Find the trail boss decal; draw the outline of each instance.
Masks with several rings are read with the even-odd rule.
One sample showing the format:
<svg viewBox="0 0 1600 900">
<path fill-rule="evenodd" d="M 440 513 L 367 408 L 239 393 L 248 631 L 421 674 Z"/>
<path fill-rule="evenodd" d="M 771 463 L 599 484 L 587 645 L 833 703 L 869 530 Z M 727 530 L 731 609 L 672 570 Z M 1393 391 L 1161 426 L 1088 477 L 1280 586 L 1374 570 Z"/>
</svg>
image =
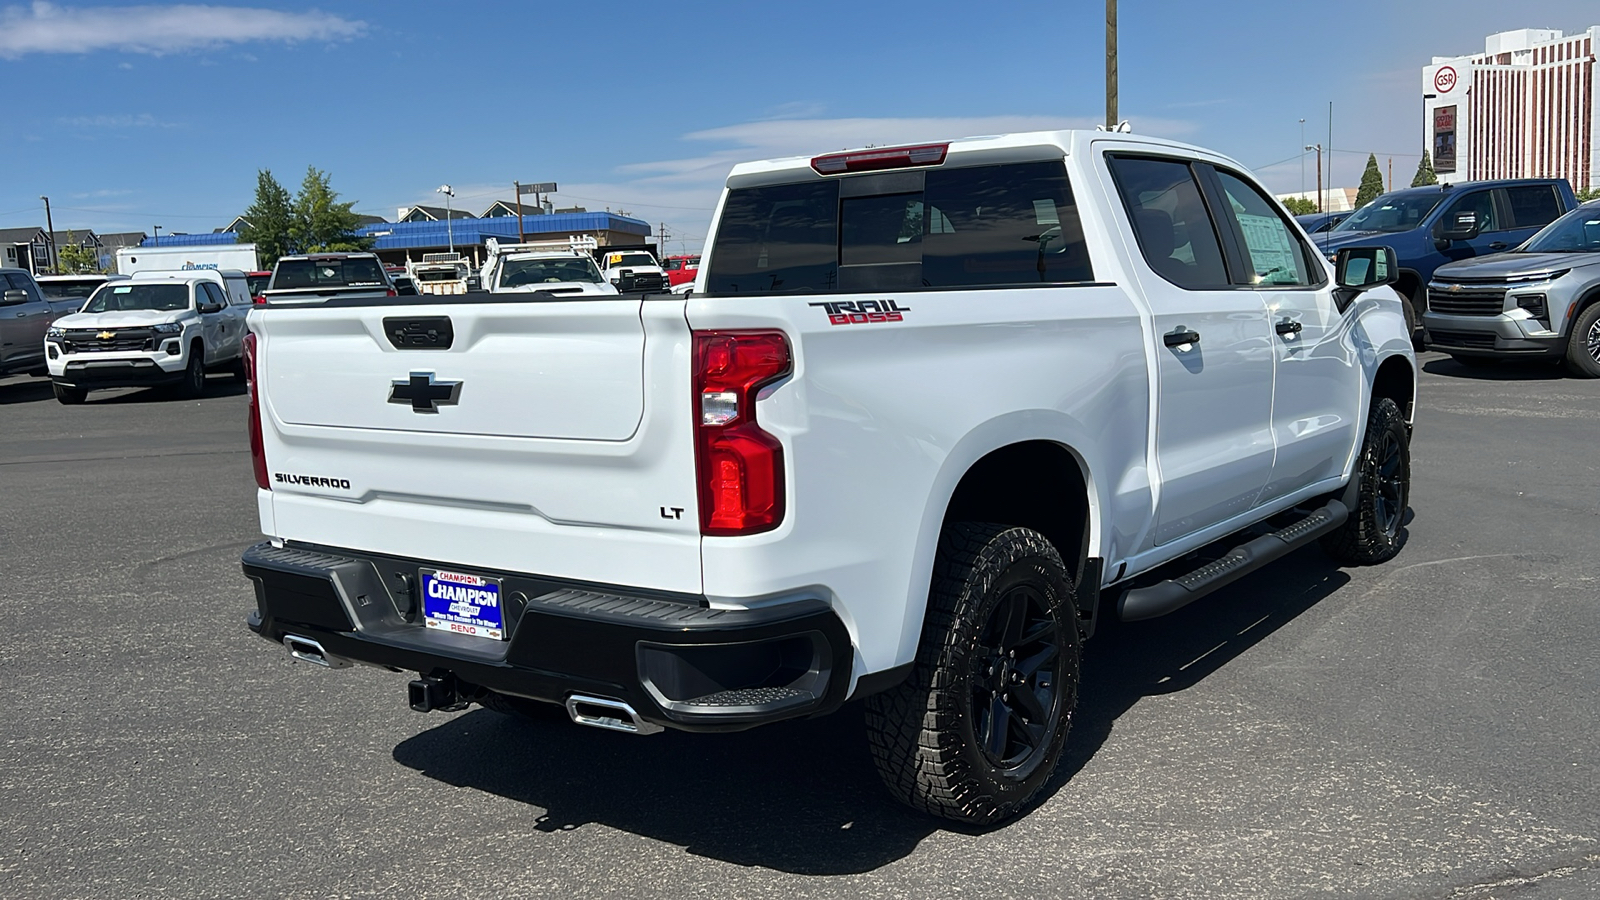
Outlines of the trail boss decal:
<svg viewBox="0 0 1600 900">
<path fill-rule="evenodd" d="M 892 299 L 882 300 L 820 302 L 809 303 L 808 306 L 825 308 L 831 325 L 842 325 L 895 322 L 903 321 L 903 313 L 911 311 L 909 307 L 901 307 Z"/>
</svg>

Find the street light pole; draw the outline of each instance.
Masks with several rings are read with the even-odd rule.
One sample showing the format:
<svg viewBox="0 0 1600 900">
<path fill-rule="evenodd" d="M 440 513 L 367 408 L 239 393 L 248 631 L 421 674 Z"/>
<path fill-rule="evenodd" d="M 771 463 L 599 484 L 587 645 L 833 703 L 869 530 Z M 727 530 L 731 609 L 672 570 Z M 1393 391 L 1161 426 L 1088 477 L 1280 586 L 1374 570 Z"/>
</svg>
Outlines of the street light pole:
<svg viewBox="0 0 1600 900">
<path fill-rule="evenodd" d="M 454 252 L 453 245 L 453 229 L 451 207 L 451 201 L 454 195 L 453 190 L 450 185 L 446 184 L 436 189 L 436 193 L 444 193 L 447 199 L 447 238 L 450 252 Z"/>
<path fill-rule="evenodd" d="M 1118 98 L 1118 58 L 1117 35 L 1117 0 L 1106 0 L 1106 131 L 1115 131 L 1119 123 Z"/>
<path fill-rule="evenodd" d="M 1305 194 L 1304 150 L 1303 148 L 1300 158 L 1300 189 L 1301 199 L 1304 200 Z M 1304 117 L 1299 119 L 1302 144 L 1304 148 L 1305 121 Z"/>
<path fill-rule="evenodd" d="M 154 246 L 159 246 L 159 233 L 162 227 L 163 226 L 158 225 L 153 226 L 154 234 Z"/>
<path fill-rule="evenodd" d="M 1318 212 L 1325 212 L 1323 201 L 1322 161 L 1323 145 L 1319 144 L 1303 146 L 1305 151 L 1316 150 L 1317 177 Z"/>
<path fill-rule="evenodd" d="M 59 274 L 57 250 L 55 243 L 53 224 L 49 200 L 47 196 L 41 194 L 40 198 L 44 203 L 47 219 L 47 244 L 50 255 L 50 266 L 52 274 Z"/>
</svg>

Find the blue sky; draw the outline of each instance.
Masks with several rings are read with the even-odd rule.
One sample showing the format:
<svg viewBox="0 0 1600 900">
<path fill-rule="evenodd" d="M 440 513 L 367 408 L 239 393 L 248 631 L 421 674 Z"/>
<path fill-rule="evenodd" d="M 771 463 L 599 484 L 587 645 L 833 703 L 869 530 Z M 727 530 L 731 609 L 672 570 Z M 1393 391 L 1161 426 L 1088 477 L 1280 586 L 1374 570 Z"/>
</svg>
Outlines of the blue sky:
<svg viewBox="0 0 1600 900">
<path fill-rule="evenodd" d="M 672 249 L 697 249 L 726 169 L 736 161 L 865 145 L 1049 127 L 1090 127 L 1103 116 L 1103 1 L 1044 3 L 723 3 L 351 2 L 184 5 L 55 2 L 5 6 L 0 0 L 0 83 L 10 88 L 0 133 L 0 228 L 44 223 L 39 194 L 50 195 L 57 229 L 211 231 L 251 203 L 257 168 L 269 168 L 293 192 L 309 164 L 330 172 L 334 187 L 360 211 L 393 218 L 397 206 L 440 202 L 435 186 L 452 183 L 460 206 L 479 212 L 496 198 L 510 198 L 512 180 L 559 182 L 556 204 L 626 210 L 672 229 Z M 1446 6 L 1421 0 L 1344 0 L 1340 3 L 1252 0 L 1208 4 L 1123 0 L 1120 11 L 1121 113 L 1139 131 L 1188 140 L 1235 156 L 1281 192 L 1301 187 L 1301 117 L 1307 143 L 1327 140 L 1328 102 L 1333 114 L 1334 183 L 1354 186 L 1369 151 L 1409 184 L 1421 142 L 1419 70 L 1432 56 L 1475 52 L 1487 33 L 1526 26 L 1578 30 L 1600 22 L 1595 0 L 1458 0 Z"/>
</svg>

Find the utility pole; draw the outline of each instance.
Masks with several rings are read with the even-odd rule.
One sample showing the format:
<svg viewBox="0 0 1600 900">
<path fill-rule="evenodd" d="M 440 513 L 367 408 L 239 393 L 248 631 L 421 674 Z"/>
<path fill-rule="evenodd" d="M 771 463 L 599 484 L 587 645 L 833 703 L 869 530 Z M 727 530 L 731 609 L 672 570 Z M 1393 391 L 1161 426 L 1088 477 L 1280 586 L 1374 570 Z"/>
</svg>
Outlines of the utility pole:
<svg viewBox="0 0 1600 900">
<path fill-rule="evenodd" d="M 1388 174 L 1386 191 L 1393 191 L 1393 160 L 1392 156 L 1388 158 Z"/>
<path fill-rule="evenodd" d="M 1119 123 L 1118 98 L 1118 58 L 1117 35 L 1117 0 L 1106 0 L 1106 131 L 1114 131 Z"/>
<path fill-rule="evenodd" d="M 51 274 L 59 274 L 57 251 L 55 243 L 53 224 L 49 200 L 47 196 L 41 195 L 40 199 L 43 201 L 47 217 L 47 245 L 49 249 Z"/>
<path fill-rule="evenodd" d="M 523 224 L 523 213 L 521 197 L 522 195 L 520 181 L 514 181 L 514 190 L 516 199 L 517 217 L 518 223 L 519 243 L 525 243 L 525 234 Z"/>
<path fill-rule="evenodd" d="M 159 233 L 162 227 L 163 226 L 158 225 L 153 226 L 154 234 L 154 246 L 159 246 Z"/>
<path fill-rule="evenodd" d="M 1323 144 L 1316 144 L 1314 145 L 1308 145 L 1303 148 L 1306 151 L 1316 150 L 1316 154 L 1317 178 L 1318 212 L 1324 212 L 1323 195 L 1322 162 Z"/>
</svg>

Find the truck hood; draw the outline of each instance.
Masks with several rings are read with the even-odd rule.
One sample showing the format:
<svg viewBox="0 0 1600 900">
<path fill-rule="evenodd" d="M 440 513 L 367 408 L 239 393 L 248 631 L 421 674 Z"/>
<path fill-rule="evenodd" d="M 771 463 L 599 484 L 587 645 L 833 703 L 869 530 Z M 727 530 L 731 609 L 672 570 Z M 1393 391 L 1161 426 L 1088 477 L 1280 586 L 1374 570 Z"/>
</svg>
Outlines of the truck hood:
<svg viewBox="0 0 1600 900">
<path fill-rule="evenodd" d="M 76 329 L 145 327 L 181 321 L 190 315 L 192 311 L 187 309 L 172 311 L 150 310 L 135 310 L 98 313 L 73 313 L 55 321 L 55 327 Z"/>
<path fill-rule="evenodd" d="M 1326 232 L 1309 236 L 1316 250 L 1327 255 L 1335 253 L 1341 248 L 1353 246 L 1397 246 L 1413 238 L 1415 232 L 1352 231 L 1354 232 Z"/>
<path fill-rule="evenodd" d="M 1507 252 L 1445 264 L 1436 270 L 1435 279 L 1445 281 L 1522 281 L 1530 277 L 1585 266 L 1600 264 L 1600 253 L 1523 253 Z"/>
</svg>

